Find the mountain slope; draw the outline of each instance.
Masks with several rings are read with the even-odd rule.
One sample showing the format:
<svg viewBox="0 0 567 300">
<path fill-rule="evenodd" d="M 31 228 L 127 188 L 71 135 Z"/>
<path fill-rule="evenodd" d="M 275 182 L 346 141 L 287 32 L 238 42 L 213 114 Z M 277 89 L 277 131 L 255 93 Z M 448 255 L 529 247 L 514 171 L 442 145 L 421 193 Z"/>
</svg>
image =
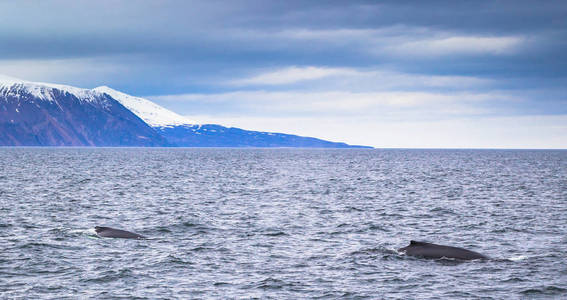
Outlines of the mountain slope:
<svg viewBox="0 0 567 300">
<path fill-rule="evenodd" d="M 91 90 L 81 89 L 68 86 L 29 82 L 12 79 L 0 78 L 0 145 L 7 146 L 166 146 L 170 144 L 159 134 L 116 100 L 103 93 Z"/>
<path fill-rule="evenodd" d="M 162 107 L 146 99 L 132 96 L 115 90 L 105 86 L 94 88 L 93 90 L 101 93 L 105 93 L 114 98 L 131 111 L 146 122 L 149 125 L 153 127 L 172 126 L 195 124 L 197 123 Z"/>
<path fill-rule="evenodd" d="M 237 128 L 228 128 L 223 126 L 211 124 L 205 124 L 203 125 L 190 125 L 172 126 L 156 127 L 155 129 L 159 132 L 170 142 L 181 147 L 293 147 L 316 148 L 370 148 L 362 146 L 354 146 L 342 143 L 331 142 L 315 138 L 287 134 L 266 132 L 250 131 Z"/>
<path fill-rule="evenodd" d="M 364 146 L 354 146 L 343 143 L 332 142 L 310 137 L 304 137 L 287 134 L 244 130 L 237 128 L 230 128 L 214 124 L 199 124 L 164 108 L 144 98 L 134 97 L 104 86 L 93 89 L 97 91 L 102 92 L 111 96 L 135 113 L 163 136 L 172 144 L 181 147 L 300 147 L 323 148 L 372 148 Z"/>
</svg>

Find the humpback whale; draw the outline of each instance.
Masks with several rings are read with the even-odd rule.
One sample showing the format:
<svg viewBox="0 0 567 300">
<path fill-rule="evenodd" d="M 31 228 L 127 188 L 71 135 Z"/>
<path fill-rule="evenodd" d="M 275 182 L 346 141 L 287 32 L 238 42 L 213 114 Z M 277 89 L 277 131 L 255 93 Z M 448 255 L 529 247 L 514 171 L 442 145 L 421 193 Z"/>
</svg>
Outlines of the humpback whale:
<svg viewBox="0 0 567 300">
<path fill-rule="evenodd" d="M 95 226 L 95 230 L 98 236 L 102 237 L 115 238 L 137 239 L 141 239 L 145 238 L 144 236 L 131 232 L 123 230 L 111 228 L 112 227 L 107 227 Z"/>
<path fill-rule="evenodd" d="M 426 258 L 432 259 L 449 258 L 463 260 L 484 259 L 488 259 L 488 257 L 476 252 L 456 247 L 440 245 L 424 242 L 415 241 L 411 240 L 409 246 L 402 248 L 398 249 L 399 252 L 403 252 L 407 255 Z"/>
</svg>

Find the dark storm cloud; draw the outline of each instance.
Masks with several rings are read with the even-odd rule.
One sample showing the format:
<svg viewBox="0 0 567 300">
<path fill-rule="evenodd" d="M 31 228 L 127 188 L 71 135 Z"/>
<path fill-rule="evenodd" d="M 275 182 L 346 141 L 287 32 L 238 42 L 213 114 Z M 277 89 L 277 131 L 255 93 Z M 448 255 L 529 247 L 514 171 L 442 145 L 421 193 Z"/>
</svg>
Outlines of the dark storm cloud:
<svg viewBox="0 0 567 300">
<path fill-rule="evenodd" d="M 24 1 L 0 3 L 0 59 L 5 60 L 30 60 L 105 57 L 121 57 L 116 63 L 128 63 L 136 70 L 147 69 L 139 74 L 129 74 L 135 80 L 151 81 L 157 77 L 196 77 L 213 82 L 226 79 L 225 75 L 242 76 L 261 68 L 274 68 L 292 65 L 316 65 L 336 67 L 378 67 L 419 74 L 465 75 L 495 78 L 526 77 L 550 78 L 567 75 L 567 5 L 562 1 L 201 1 Z M 502 54 L 497 51 L 478 52 L 462 50 L 438 54 L 439 46 L 452 36 L 518 39 L 512 50 Z M 419 50 L 405 52 L 417 40 L 417 47 L 431 46 L 429 55 L 420 55 Z M 472 43 L 470 47 L 494 47 L 491 40 Z M 160 74 L 152 73 L 154 67 L 159 65 Z M 126 55 L 132 55 L 133 59 L 121 60 Z"/>
<path fill-rule="evenodd" d="M 247 49 L 249 38 L 230 36 L 236 30 L 254 30 L 268 34 L 284 30 L 302 29 L 323 30 L 352 29 L 374 29 L 394 26 L 423 27 L 433 30 L 476 35 L 516 35 L 520 34 L 565 37 L 567 25 L 567 5 L 558 1 L 371 1 L 202 1 L 44 1 L 40 2 L 3 2 L 0 6 L 2 13 L 0 20 L 0 37 L 2 41 L 2 55 L 66 55 L 84 55 L 113 53 L 130 49 L 135 52 L 142 51 L 174 51 L 187 48 L 226 45 L 229 55 L 233 47 Z M 258 47 L 264 48 L 259 42 Z"/>
</svg>

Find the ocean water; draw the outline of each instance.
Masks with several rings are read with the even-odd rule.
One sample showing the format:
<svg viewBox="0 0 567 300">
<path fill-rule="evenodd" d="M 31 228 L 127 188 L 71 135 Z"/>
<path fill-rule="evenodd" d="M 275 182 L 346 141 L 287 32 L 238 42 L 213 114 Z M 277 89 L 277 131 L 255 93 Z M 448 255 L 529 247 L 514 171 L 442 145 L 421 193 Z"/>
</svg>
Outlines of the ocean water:
<svg viewBox="0 0 567 300">
<path fill-rule="evenodd" d="M 183 149 L 0 148 L 0 298 L 44 299 L 109 298 L 164 299 L 256 298 L 267 299 L 340 298 L 354 299 L 532 299 L 536 298 L 563 299 L 567 298 L 567 151 L 457 150 Z M 409 244 L 410 239 L 463 247 L 491 256 L 488 261 L 429 260 L 405 256 L 395 250 Z M 97 238 L 92 227 L 97 225 L 121 228 L 149 236 L 144 240 Z"/>
</svg>

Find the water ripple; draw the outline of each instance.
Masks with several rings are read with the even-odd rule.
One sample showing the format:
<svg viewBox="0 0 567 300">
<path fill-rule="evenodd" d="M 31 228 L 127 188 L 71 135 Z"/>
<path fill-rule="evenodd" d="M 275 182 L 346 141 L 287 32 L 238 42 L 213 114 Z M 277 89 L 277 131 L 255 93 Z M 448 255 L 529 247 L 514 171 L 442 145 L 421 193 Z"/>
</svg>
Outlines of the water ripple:
<svg viewBox="0 0 567 300">
<path fill-rule="evenodd" d="M 499 299 L 510 298 L 567 298 L 567 227 L 567 151 L 443 150 L 195 149 L 0 148 L 0 182 L 0 298 L 41 298 L 64 299 L 89 298 L 167 299 L 178 298 L 251 298 L 302 299 L 307 298 L 398 299 L 418 298 L 429 299 L 471 298 Z M 422 240 L 465 247 L 488 255 L 494 259 L 486 261 L 425 260 L 400 254 L 395 250 L 407 245 L 410 240 Z M 148 240 L 127 240 L 98 238 L 92 227 L 101 225 L 122 228 L 149 236 Z"/>
</svg>

